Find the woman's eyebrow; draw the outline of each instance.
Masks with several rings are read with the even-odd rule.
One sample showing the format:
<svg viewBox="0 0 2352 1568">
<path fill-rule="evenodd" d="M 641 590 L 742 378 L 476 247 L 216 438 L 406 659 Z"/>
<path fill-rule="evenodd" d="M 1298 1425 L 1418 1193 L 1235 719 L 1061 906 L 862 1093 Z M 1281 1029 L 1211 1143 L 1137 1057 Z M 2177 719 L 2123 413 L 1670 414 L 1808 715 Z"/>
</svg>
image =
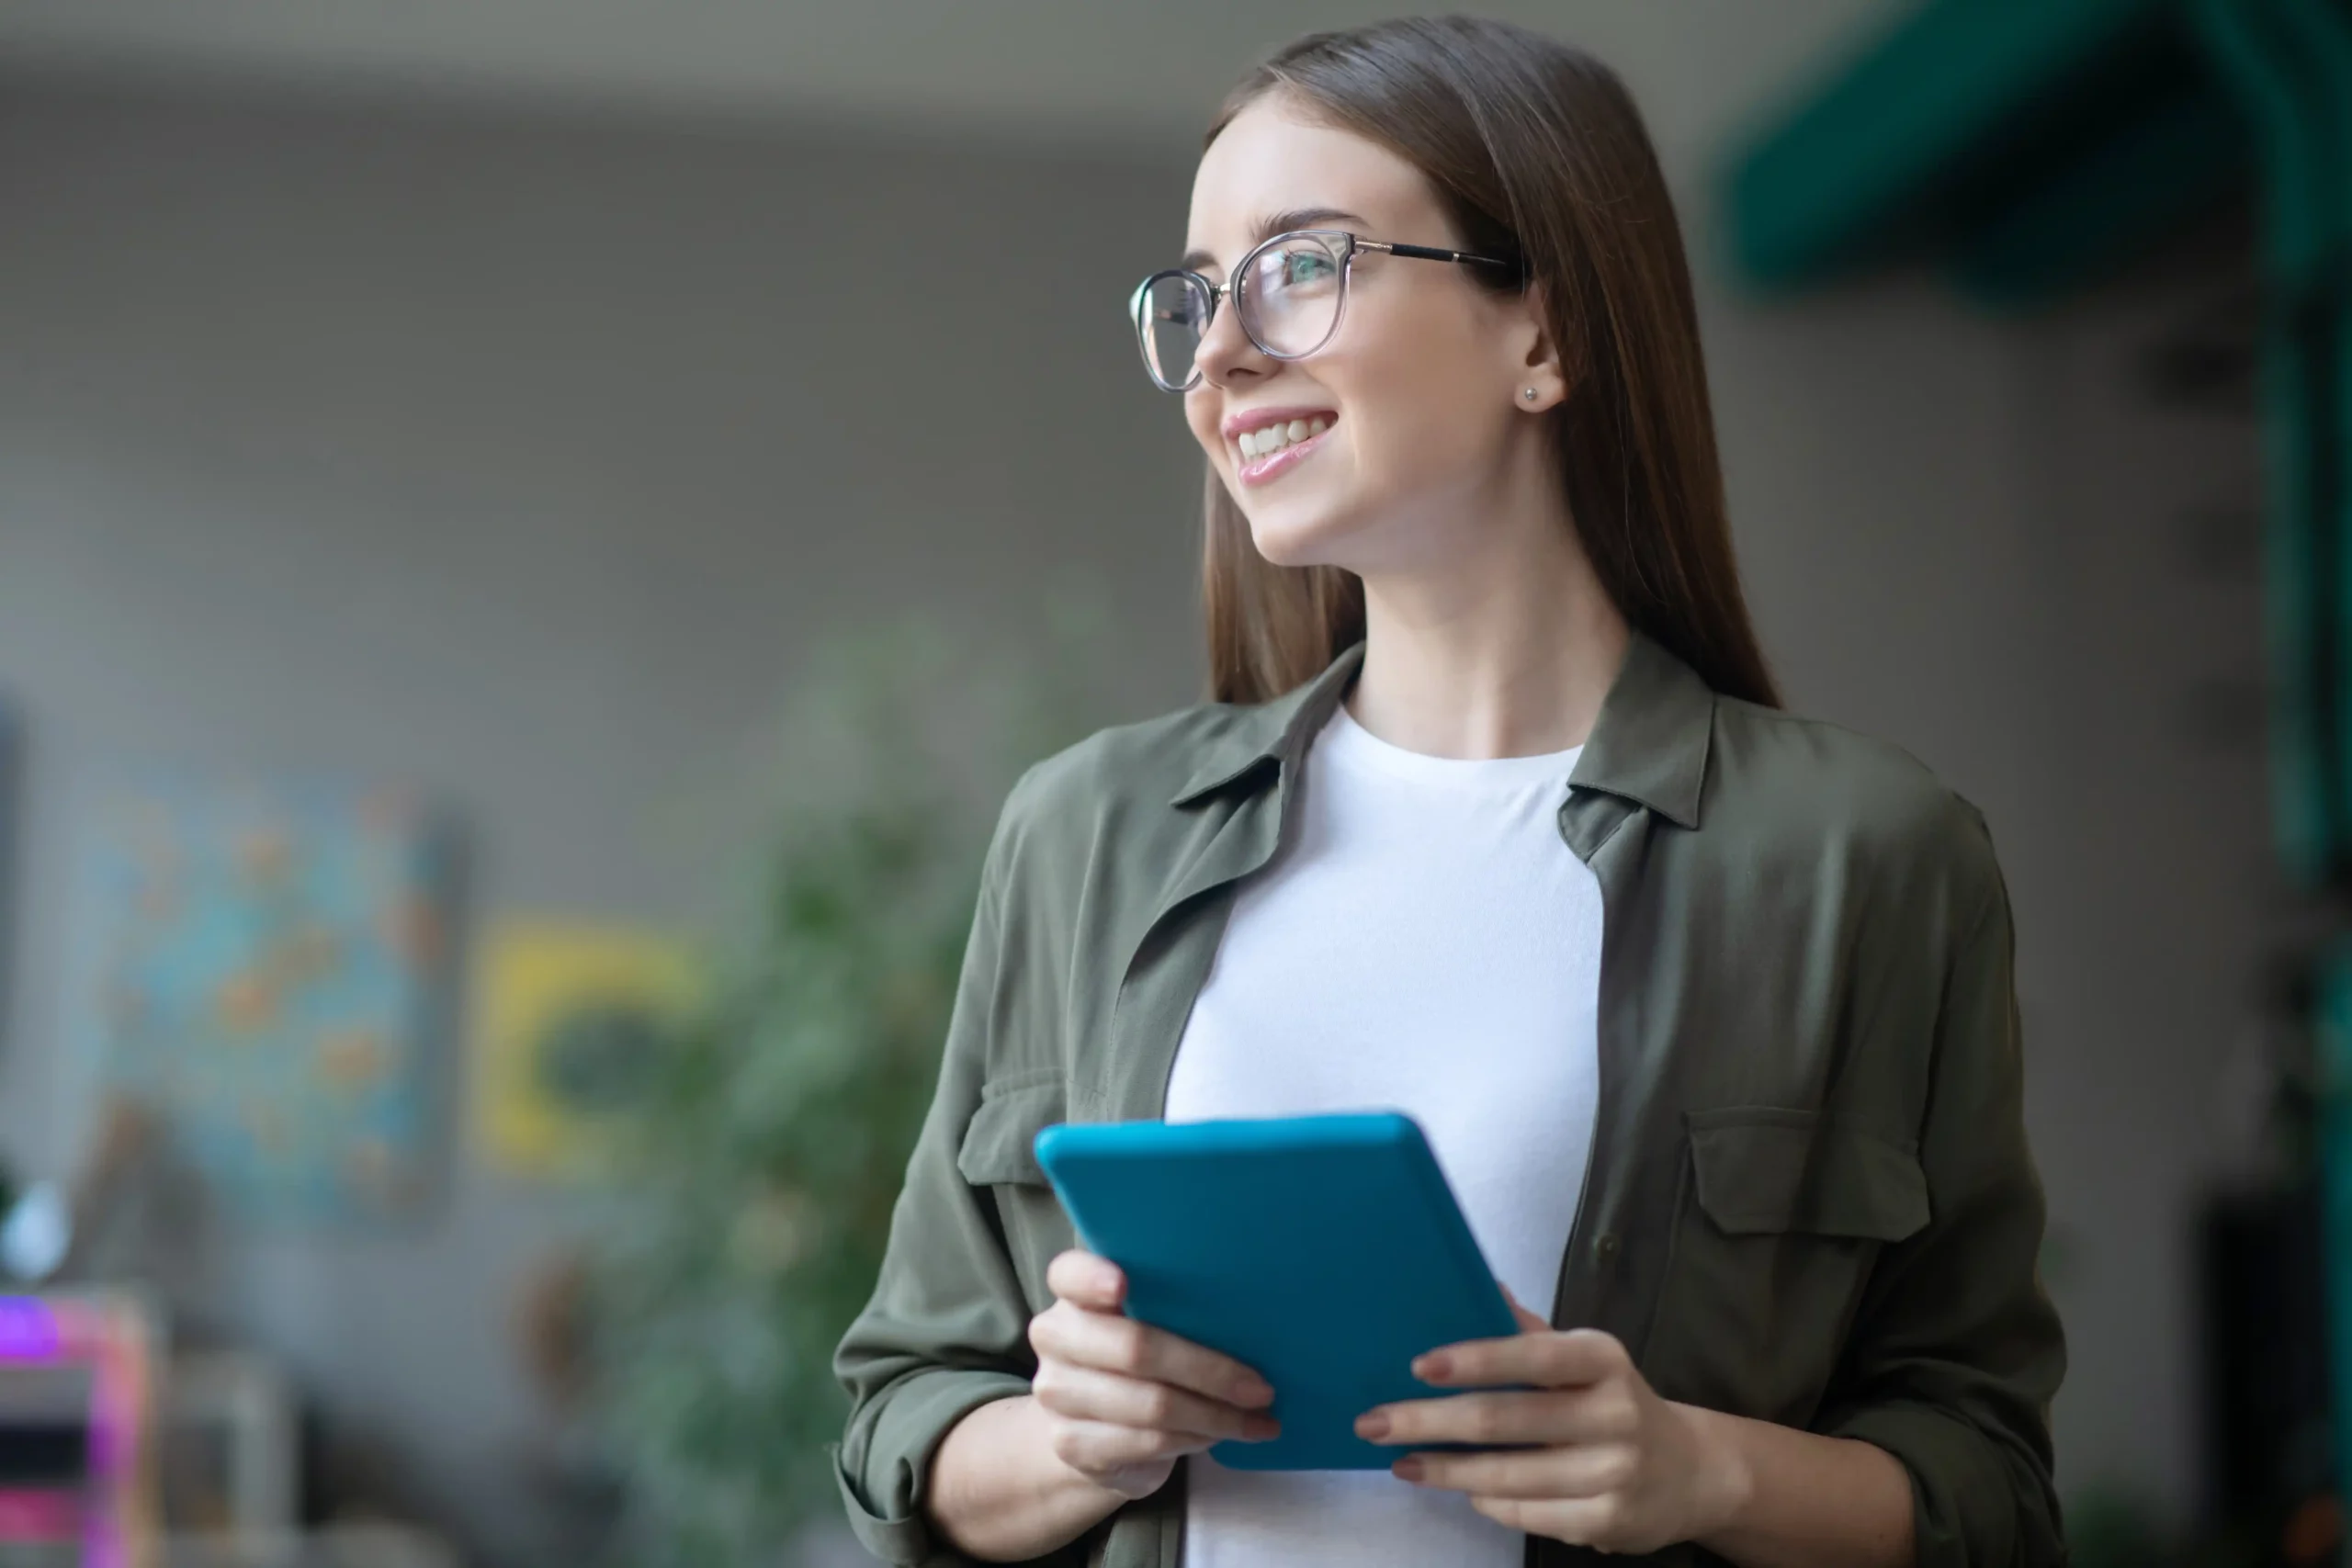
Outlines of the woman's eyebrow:
<svg viewBox="0 0 2352 1568">
<path fill-rule="evenodd" d="M 1359 215 L 1346 210 L 1328 208 L 1306 208 L 1284 210 L 1260 219 L 1252 227 L 1252 245 L 1278 234 L 1341 221 L 1360 225 L 1364 221 Z M 1196 249 L 1186 254 L 1178 265 L 1184 270 L 1197 271 L 1215 264 L 1216 257 L 1206 250 Z"/>
</svg>

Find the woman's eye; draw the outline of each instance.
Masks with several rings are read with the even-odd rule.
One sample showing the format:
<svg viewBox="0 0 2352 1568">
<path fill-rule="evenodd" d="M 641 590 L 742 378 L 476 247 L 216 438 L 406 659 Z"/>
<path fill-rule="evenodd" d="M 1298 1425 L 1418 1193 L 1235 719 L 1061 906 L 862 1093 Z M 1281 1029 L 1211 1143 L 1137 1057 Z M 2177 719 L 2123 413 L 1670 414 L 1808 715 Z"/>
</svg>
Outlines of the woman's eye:
<svg viewBox="0 0 2352 1568">
<path fill-rule="evenodd" d="M 1333 270 L 1330 259 L 1318 250 L 1308 248 L 1276 252 L 1263 255 L 1251 269 L 1266 288 L 1274 290 L 1289 290 L 1317 286 L 1328 280 Z"/>
</svg>

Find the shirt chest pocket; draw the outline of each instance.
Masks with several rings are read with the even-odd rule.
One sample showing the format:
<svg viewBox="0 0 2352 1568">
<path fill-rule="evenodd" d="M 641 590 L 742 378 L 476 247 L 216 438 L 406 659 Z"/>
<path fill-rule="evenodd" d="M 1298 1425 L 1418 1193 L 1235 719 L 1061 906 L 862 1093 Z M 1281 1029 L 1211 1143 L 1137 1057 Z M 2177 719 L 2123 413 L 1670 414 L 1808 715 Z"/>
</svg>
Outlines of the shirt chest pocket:
<svg viewBox="0 0 2352 1568">
<path fill-rule="evenodd" d="M 1075 1245 L 1074 1231 L 1035 1155 L 1035 1139 L 1041 1130 L 1065 1119 L 1067 1096 L 1059 1076 L 1048 1080 L 1014 1081 L 987 1086 L 958 1148 L 957 1168 L 966 1182 L 983 1190 L 993 1206 L 1026 1302 L 1034 1313 L 1051 1302 L 1043 1281 L 1051 1258 Z"/>
<path fill-rule="evenodd" d="M 1663 1286 L 1644 1359 L 1652 1380 L 1667 1396 L 1740 1414 L 1801 1425 L 1811 1416 L 1832 1375 L 1879 1249 L 1917 1234 L 1930 1222 L 1929 1194 L 1914 1148 L 1815 1111 L 1770 1107 L 1730 1107 L 1687 1113 L 1688 1156 Z"/>
</svg>

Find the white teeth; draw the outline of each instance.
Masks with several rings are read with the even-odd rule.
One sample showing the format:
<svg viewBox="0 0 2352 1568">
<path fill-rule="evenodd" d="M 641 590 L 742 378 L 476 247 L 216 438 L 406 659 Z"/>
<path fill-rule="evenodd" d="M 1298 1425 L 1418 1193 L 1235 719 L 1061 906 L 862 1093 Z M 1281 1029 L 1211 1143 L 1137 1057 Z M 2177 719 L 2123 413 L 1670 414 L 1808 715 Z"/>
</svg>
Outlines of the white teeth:
<svg viewBox="0 0 2352 1568">
<path fill-rule="evenodd" d="M 1331 423 L 1327 416 L 1318 416 L 1311 420 L 1295 419 L 1283 423 L 1272 424 L 1239 434 L 1237 438 L 1238 448 L 1245 460 L 1272 455 L 1289 446 L 1325 433 Z"/>
</svg>

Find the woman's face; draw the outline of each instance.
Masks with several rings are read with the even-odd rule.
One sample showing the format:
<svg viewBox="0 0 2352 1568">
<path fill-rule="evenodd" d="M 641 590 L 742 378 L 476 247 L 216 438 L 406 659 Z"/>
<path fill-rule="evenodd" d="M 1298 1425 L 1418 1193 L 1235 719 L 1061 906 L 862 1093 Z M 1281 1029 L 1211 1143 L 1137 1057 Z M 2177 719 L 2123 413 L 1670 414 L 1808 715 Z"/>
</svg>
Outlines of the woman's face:
<svg viewBox="0 0 2352 1568">
<path fill-rule="evenodd" d="M 1273 359 L 1250 342 L 1227 295 L 1197 352 L 1203 378 L 1186 396 L 1187 423 L 1249 522 L 1259 551 L 1278 565 L 1335 565 L 1361 573 L 1408 569 L 1443 554 L 1492 495 L 1510 466 L 1542 441 L 1535 414 L 1555 405 L 1560 390 L 1547 340 L 1528 298 L 1490 288 L 1463 265 L 1359 253 L 1337 333 L 1304 360 Z M 1275 232 L 1302 229 L 1345 230 L 1367 240 L 1463 249 L 1422 175 L 1394 152 L 1355 134 L 1317 123 L 1278 93 L 1260 98 L 1230 122 L 1202 158 L 1192 197 L 1186 265 L 1221 285 L 1248 252 Z"/>
</svg>

